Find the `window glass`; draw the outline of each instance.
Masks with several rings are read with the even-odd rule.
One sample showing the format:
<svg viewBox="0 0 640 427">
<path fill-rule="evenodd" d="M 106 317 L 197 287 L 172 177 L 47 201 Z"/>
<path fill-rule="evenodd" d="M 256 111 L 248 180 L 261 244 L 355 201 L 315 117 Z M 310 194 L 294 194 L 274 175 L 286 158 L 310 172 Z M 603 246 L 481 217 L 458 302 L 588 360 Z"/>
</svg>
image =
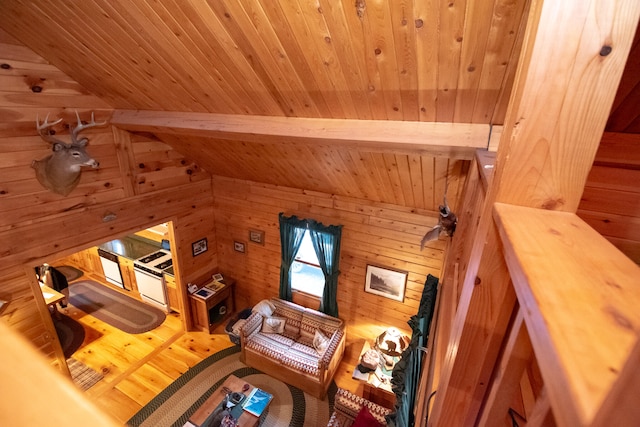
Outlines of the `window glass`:
<svg viewBox="0 0 640 427">
<path fill-rule="evenodd" d="M 324 274 L 319 266 L 319 262 L 312 243 L 309 231 L 306 230 L 301 245 L 291 266 L 291 276 L 292 290 L 296 290 L 320 297 L 322 297 L 324 288 L 325 280 Z"/>
</svg>

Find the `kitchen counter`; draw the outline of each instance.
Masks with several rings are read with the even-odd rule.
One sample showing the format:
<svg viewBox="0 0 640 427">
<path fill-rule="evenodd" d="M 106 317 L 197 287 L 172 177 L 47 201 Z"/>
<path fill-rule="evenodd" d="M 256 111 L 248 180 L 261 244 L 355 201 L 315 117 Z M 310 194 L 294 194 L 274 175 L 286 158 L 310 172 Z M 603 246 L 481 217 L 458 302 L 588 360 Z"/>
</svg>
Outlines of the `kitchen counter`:
<svg viewBox="0 0 640 427">
<path fill-rule="evenodd" d="M 160 243 L 135 235 L 129 235 L 124 237 L 112 240 L 98 246 L 99 248 L 116 255 L 130 259 L 135 260 L 161 249 Z"/>
</svg>

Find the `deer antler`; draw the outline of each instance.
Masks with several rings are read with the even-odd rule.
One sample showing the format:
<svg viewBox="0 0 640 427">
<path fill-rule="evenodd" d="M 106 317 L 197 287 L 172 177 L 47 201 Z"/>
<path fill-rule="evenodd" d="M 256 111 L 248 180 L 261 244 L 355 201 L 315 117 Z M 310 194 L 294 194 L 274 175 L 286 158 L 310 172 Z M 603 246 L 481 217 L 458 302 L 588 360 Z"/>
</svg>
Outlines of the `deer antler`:
<svg viewBox="0 0 640 427">
<path fill-rule="evenodd" d="M 66 145 L 66 143 L 50 134 L 47 130 L 47 132 L 44 131 L 56 125 L 62 121 L 62 118 L 61 118 L 54 122 L 50 123 L 48 121 L 49 114 L 48 113 L 42 125 L 39 121 L 39 117 L 37 114 L 36 123 L 36 128 L 40 136 L 46 141 L 53 144 L 59 143 L 60 144 Z"/>
<path fill-rule="evenodd" d="M 88 142 L 88 138 L 84 137 L 78 140 L 78 134 L 82 131 L 89 128 L 94 127 L 106 125 L 107 121 L 96 123 L 94 116 L 94 112 L 91 113 L 91 123 L 83 124 L 76 109 L 76 115 L 78 123 L 72 132 L 71 135 L 72 144 L 77 145 L 84 145 Z"/>
</svg>

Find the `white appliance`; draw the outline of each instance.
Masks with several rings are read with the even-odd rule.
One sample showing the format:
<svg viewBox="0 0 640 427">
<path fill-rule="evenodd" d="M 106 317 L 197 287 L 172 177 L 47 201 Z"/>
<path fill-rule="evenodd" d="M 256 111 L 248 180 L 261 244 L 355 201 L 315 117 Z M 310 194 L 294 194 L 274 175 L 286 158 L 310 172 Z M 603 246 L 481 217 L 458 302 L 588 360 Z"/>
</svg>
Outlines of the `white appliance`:
<svg viewBox="0 0 640 427">
<path fill-rule="evenodd" d="M 106 280 L 115 285 L 121 288 L 125 289 L 122 277 L 118 259 L 117 255 L 111 253 L 98 248 L 98 253 Z"/>
<path fill-rule="evenodd" d="M 143 300 L 153 305 L 157 306 L 166 312 L 169 312 L 169 304 L 168 306 L 166 287 L 164 281 L 163 271 L 171 267 L 172 265 L 171 253 L 166 250 L 158 250 L 158 251 L 134 261 L 134 272 L 138 290 Z"/>
</svg>

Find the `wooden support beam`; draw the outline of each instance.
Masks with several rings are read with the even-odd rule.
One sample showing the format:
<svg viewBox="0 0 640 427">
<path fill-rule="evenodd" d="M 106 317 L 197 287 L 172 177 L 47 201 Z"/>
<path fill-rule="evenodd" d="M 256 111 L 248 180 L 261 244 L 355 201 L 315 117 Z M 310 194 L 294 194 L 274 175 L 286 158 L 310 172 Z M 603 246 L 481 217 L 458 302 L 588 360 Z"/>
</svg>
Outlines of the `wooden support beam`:
<svg viewBox="0 0 640 427">
<path fill-rule="evenodd" d="M 485 124 L 444 123 L 376 120 L 356 120 L 236 115 L 157 111 L 115 110 L 110 124 L 131 131 L 142 131 L 163 134 L 189 135 L 216 139 L 270 143 L 281 143 L 334 144 L 383 149 L 391 148 L 420 151 L 425 154 L 455 158 L 471 159 L 476 149 L 487 149 L 490 133 L 490 126 Z"/>
<path fill-rule="evenodd" d="M 429 422 L 430 426 L 460 426 L 475 425 L 497 357 L 494 338 L 504 336 L 515 297 L 492 216 L 494 201 L 573 213 L 577 209 L 629 52 L 640 14 L 640 4 L 635 0 L 594 0 L 587 2 L 580 0 L 553 1 L 533 0 L 531 11 L 510 103 L 499 145 L 494 175 L 471 252 L 445 364 Z"/>
</svg>

